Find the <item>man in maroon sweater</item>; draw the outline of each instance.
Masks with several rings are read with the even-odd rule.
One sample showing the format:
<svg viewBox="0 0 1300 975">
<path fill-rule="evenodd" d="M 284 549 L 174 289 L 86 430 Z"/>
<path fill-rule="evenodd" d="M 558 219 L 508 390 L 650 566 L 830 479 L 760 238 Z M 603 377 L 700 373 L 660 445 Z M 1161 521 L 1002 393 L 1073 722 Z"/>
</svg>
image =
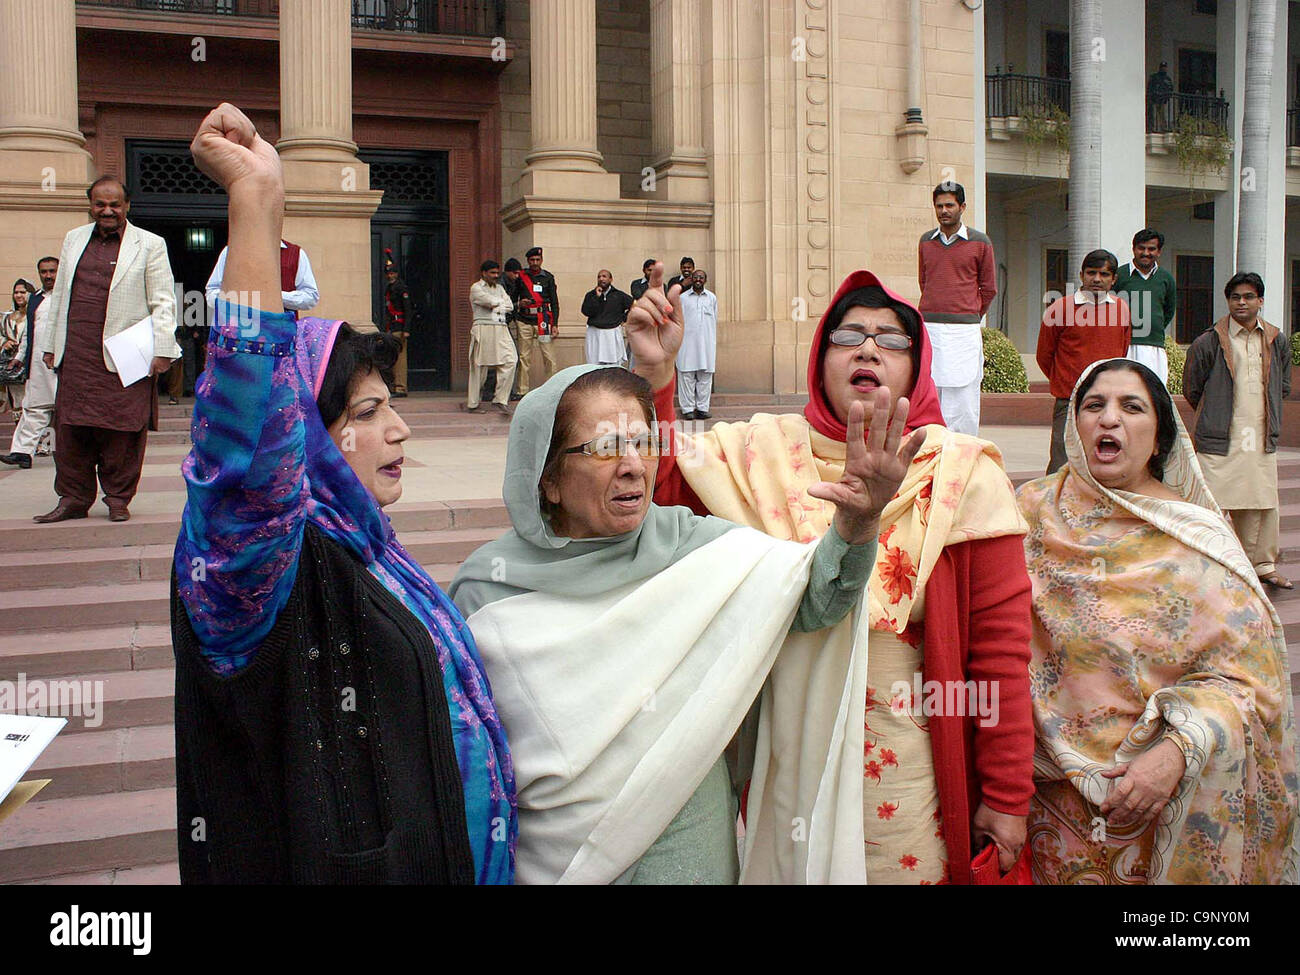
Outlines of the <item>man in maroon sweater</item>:
<svg viewBox="0 0 1300 975">
<path fill-rule="evenodd" d="M 938 389 L 940 404 L 946 425 L 954 431 L 978 436 L 983 359 L 981 323 L 996 293 L 996 263 L 991 240 L 983 232 L 965 226 L 962 219 L 966 207 L 964 187 L 948 180 L 933 189 L 932 199 L 939 226 L 923 234 L 918 249 L 921 298 L 919 305 L 934 352 L 933 378 Z"/>
</svg>

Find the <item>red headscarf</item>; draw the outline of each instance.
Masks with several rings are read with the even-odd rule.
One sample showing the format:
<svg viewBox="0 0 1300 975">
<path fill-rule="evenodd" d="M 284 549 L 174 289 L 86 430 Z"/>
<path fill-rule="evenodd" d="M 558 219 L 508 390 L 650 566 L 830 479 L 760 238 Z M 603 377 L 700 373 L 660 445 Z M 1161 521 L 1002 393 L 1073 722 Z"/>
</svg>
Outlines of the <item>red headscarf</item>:
<svg viewBox="0 0 1300 975">
<path fill-rule="evenodd" d="M 829 438 L 843 442 L 847 437 L 846 425 L 836 417 L 826 397 L 822 381 L 822 362 L 819 354 L 827 321 L 836 305 L 844 295 L 860 288 L 871 286 L 879 287 L 891 298 L 916 311 L 914 307 L 884 285 L 874 273 L 859 269 L 849 274 L 840 286 L 822 317 L 813 338 L 808 370 L 809 401 L 804 410 L 805 417 L 813 428 Z M 921 325 L 916 347 L 919 364 L 916 381 L 909 397 L 910 410 L 905 433 L 930 423 L 944 425 L 936 388 L 931 375 L 932 352 L 924 324 L 918 311 L 917 320 Z"/>
</svg>

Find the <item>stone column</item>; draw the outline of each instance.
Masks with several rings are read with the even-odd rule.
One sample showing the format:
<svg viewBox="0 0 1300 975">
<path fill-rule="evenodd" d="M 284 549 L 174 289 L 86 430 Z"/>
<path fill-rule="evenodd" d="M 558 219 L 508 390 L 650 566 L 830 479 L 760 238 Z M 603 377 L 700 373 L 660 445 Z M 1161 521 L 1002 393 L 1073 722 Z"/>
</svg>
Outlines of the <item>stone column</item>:
<svg viewBox="0 0 1300 975">
<path fill-rule="evenodd" d="M 532 147 L 526 158 L 527 166 L 519 182 L 520 195 L 550 196 L 594 199 L 618 197 L 618 175 L 605 172 L 597 145 L 596 52 L 596 0 L 533 0 L 529 5 L 530 27 L 531 131 Z"/>
<path fill-rule="evenodd" d="M 1100 240 L 1091 247 L 1103 247 L 1115 254 L 1121 264 L 1132 259 L 1131 238 L 1136 231 L 1146 226 L 1146 114 L 1145 97 L 1147 74 L 1145 55 L 1146 48 L 1145 5 L 1129 3 L 1125 0 L 1102 0 L 1102 25 L 1124 23 L 1124 30 L 1106 30 L 1097 43 L 1104 42 L 1104 58 L 1100 62 L 1103 108 L 1101 131 L 1101 181 Z M 1076 281 L 1080 268 L 1073 261 L 1069 271 Z"/>
<path fill-rule="evenodd" d="M 36 259 L 45 254 L 57 254 L 65 232 L 86 220 L 84 190 L 93 177 L 93 165 L 78 127 L 75 0 L 55 0 L 37 5 L 24 0 L 0 0 L 0 64 L 5 66 L 5 79 L 0 85 L 0 228 L 0 275 L 11 281 L 19 275 L 34 281 Z"/>
<path fill-rule="evenodd" d="M 651 0 L 652 134 L 656 187 L 653 197 L 676 201 L 706 201 L 710 199 L 703 135 L 702 90 L 702 14 L 700 0 Z"/>
<path fill-rule="evenodd" d="M 358 159 L 352 136 L 352 80 L 351 5 L 349 0 L 280 0 L 280 138 L 277 145 L 283 164 L 286 188 L 285 236 L 307 250 L 321 291 L 321 301 L 309 314 L 367 324 L 371 317 L 370 221 L 383 194 L 369 190 L 369 168 Z"/>
<path fill-rule="evenodd" d="M 357 147 L 352 140 L 351 14 L 349 0 L 283 0 L 280 9 L 281 133 L 277 147 L 283 159 L 329 159 L 355 163 Z"/>
</svg>

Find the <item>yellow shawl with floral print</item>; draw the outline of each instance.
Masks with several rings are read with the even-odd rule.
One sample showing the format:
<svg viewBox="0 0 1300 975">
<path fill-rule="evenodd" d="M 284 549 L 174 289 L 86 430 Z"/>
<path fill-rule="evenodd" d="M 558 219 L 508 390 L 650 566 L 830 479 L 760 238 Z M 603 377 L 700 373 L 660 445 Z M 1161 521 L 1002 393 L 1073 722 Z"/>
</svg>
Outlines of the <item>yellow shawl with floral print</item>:
<svg viewBox="0 0 1300 975">
<path fill-rule="evenodd" d="M 883 508 L 877 564 L 868 584 L 869 624 L 874 628 L 888 628 L 900 634 L 906 629 L 912 606 L 920 597 L 944 545 L 1025 532 L 1026 525 L 1016 506 L 999 449 L 989 442 L 931 425 L 924 427 L 926 438 L 895 497 Z M 808 487 L 821 481 L 838 481 L 843 475 L 847 445 L 816 432 L 801 414 L 757 414 L 749 423 L 719 423 L 706 433 L 692 436 L 690 447 L 678 461 L 687 482 L 714 515 L 762 530 L 773 537 L 808 542 L 818 539 L 830 528 L 835 505 L 808 495 Z"/>
</svg>

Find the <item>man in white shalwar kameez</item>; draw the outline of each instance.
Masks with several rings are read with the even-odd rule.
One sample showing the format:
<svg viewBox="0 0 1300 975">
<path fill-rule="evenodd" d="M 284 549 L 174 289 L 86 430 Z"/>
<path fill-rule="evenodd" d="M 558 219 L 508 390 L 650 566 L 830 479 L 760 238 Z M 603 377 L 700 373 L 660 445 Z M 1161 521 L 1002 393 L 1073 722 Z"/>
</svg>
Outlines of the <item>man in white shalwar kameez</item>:
<svg viewBox="0 0 1300 975">
<path fill-rule="evenodd" d="M 473 318 L 469 351 L 469 369 L 467 403 L 467 412 L 481 412 L 480 393 L 486 368 L 496 368 L 496 390 L 493 401 L 494 408 L 503 415 L 510 413 L 507 404 L 518 358 L 505 318 L 515 307 L 500 282 L 500 265 L 495 260 L 486 260 L 481 266 L 481 278 L 470 287 L 470 299 Z"/>
<path fill-rule="evenodd" d="M 706 288 L 707 272 L 698 268 L 692 275 L 690 289 L 682 293 L 681 300 L 684 325 L 684 335 L 677 357 L 678 396 L 683 420 L 706 419 L 710 417 L 709 406 L 716 361 L 717 297 Z"/>
<path fill-rule="evenodd" d="M 31 468 L 33 455 L 41 451 L 40 442 L 48 436 L 51 448 L 53 444 L 53 413 L 58 380 L 54 371 L 45 365 L 42 355 L 36 352 L 49 337 L 51 299 L 59 267 L 58 258 L 46 257 L 38 261 L 38 271 L 43 291 L 29 299 L 28 311 L 33 325 L 33 341 L 25 351 L 29 364 L 28 374 L 22 406 L 22 416 L 14 431 L 10 452 L 0 457 L 0 462 L 25 469 Z"/>
</svg>

